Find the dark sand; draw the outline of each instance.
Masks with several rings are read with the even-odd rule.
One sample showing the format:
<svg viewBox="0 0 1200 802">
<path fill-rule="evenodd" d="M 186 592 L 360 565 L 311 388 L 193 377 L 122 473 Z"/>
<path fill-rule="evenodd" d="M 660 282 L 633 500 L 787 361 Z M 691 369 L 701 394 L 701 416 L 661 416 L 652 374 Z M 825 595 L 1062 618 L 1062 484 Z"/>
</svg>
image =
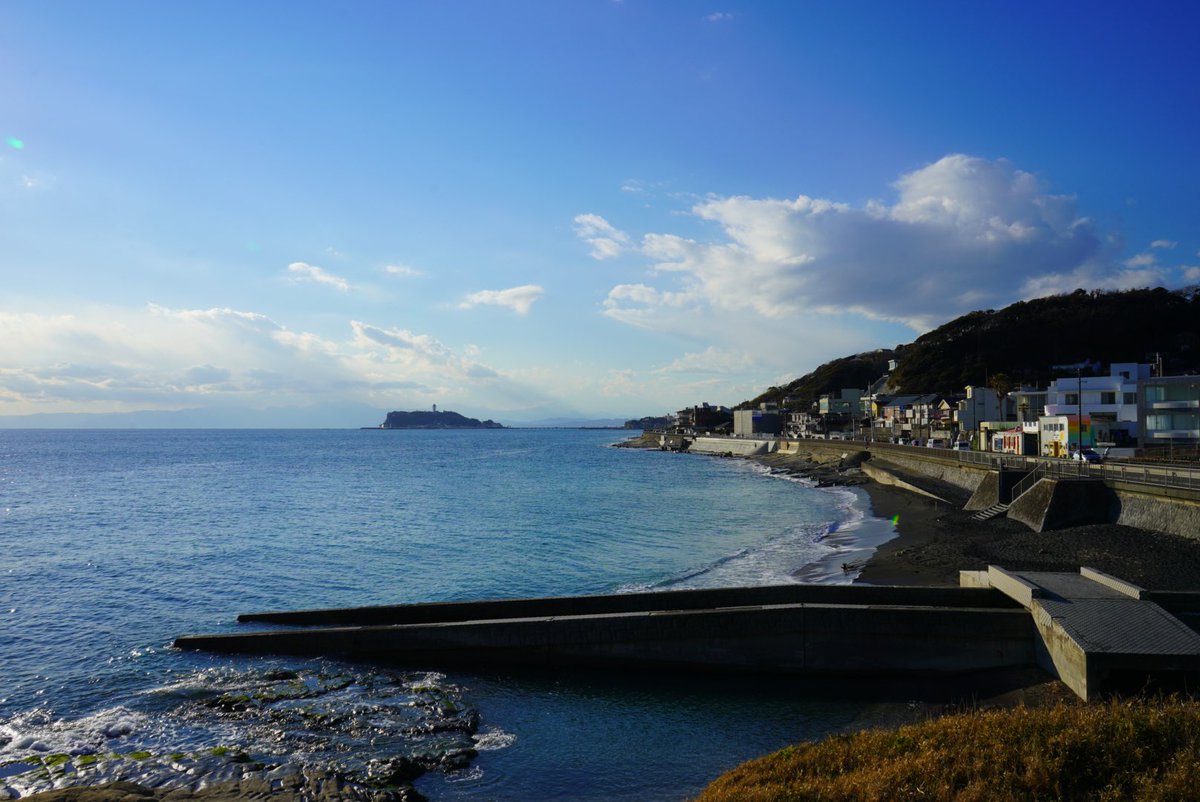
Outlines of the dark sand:
<svg viewBox="0 0 1200 802">
<path fill-rule="evenodd" d="M 943 496 L 954 504 L 942 504 L 910 492 L 872 482 L 862 486 L 870 497 L 875 515 L 882 517 L 898 516 L 898 538 L 881 545 L 860 574 L 857 582 L 898 585 L 958 585 L 958 571 L 985 569 L 990 563 L 1012 570 L 1075 571 L 1086 565 L 1153 590 L 1200 590 L 1200 540 L 1113 524 L 1089 525 L 1039 533 L 1005 517 L 978 522 L 960 509 L 967 496 L 963 490 L 904 474 L 903 479 Z"/>
<path fill-rule="evenodd" d="M 922 494 L 870 481 L 858 467 L 867 455 L 862 452 L 849 452 L 845 458 L 815 464 L 802 455 L 774 454 L 753 458 L 775 470 L 807 477 L 820 485 L 857 485 L 870 496 L 874 516 L 897 519 L 897 537 L 877 548 L 855 581 L 881 585 L 959 585 L 959 570 L 982 570 L 991 564 L 1012 570 L 1075 571 L 1085 565 L 1154 590 L 1200 590 L 1200 531 L 1195 539 L 1115 524 L 1087 525 L 1039 533 L 1005 517 L 976 522 L 963 508 L 971 494 L 958 486 L 902 470 L 887 462 L 878 466 L 904 481 L 945 501 L 937 501 Z"/>
</svg>

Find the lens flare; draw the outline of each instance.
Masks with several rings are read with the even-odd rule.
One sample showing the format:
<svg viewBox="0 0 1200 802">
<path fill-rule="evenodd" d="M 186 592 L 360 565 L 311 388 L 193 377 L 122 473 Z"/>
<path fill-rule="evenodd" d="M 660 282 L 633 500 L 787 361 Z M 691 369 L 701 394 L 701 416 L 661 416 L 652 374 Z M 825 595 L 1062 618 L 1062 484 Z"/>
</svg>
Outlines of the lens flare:
<svg viewBox="0 0 1200 802">
<path fill-rule="evenodd" d="M 14 137 L 10 137 L 6 139 L 6 144 L 15 149 L 20 150 L 24 148 L 25 144 L 22 140 Z"/>
<path fill-rule="evenodd" d="M 899 518 L 900 516 L 897 514 L 893 516 L 892 521 L 893 526 L 898 526 Z"/>
</svg>

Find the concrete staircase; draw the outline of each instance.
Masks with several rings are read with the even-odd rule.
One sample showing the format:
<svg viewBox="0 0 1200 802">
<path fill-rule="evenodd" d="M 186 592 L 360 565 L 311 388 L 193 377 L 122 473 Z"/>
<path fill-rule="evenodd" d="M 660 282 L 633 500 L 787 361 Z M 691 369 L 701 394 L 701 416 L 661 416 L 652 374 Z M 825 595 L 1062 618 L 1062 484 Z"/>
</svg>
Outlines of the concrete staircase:
<svg viewBox="0 0 1200 802">
<path fill-rule="evenodd" d="M 972 520 L 983 521 L 989 520 L 1000 516 L 1006 514 L 1010 506 L 1010 503 L 998 503 L 979 511 L 970 516 Z"/>
</svg>

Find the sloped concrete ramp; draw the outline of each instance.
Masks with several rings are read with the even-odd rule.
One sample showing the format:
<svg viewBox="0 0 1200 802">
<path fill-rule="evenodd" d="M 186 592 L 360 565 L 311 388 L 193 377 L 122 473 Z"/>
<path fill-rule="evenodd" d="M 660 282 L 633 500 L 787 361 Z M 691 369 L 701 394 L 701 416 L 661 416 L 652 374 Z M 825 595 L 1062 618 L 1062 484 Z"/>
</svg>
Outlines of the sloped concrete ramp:
<svg viewBox="0 0 1200 802">
<path fill-rule="evenodd" d="M 963 584 L 982 585 L 985 581 L 1029 609 L 1038 632 L 1037 655 L 1039 665 L 1057 676 L 1084 700 L 1106 691 L 1144 685 L 1150 681 L 1200 679 L 1200 635 L 1148 597 L 1149 591 L 1090 568 L 1081 568 L 1078 574 L 1050 572 L 1010 572 L 993 565 L 986 572 L 970 572 L 974 577 L 963 576 Z"/>
</svg>

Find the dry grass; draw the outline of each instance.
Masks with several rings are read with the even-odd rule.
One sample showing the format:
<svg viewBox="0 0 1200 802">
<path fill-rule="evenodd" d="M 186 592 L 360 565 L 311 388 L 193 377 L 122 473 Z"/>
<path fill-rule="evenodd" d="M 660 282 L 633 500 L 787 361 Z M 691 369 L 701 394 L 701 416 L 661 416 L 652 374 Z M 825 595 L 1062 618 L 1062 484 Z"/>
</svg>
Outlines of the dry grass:
<svg viewBox="0 0 1200 802">
<path fill-rule="evenodd" d="M 1038 709 L 986 710 L 956 714 L 894 730 L 876 730 L 830 737 L 818 743 L 805 743 L 744 764 L 714 780 L 696 802 L 779 802 L 783 800 L 1082 800 L 1183 800 L 1200 798 L 1200 703 L 1173 698 L 1155 701 L 1114 702 L 1101 705 L 1064 704 Z"/>
</svg>

